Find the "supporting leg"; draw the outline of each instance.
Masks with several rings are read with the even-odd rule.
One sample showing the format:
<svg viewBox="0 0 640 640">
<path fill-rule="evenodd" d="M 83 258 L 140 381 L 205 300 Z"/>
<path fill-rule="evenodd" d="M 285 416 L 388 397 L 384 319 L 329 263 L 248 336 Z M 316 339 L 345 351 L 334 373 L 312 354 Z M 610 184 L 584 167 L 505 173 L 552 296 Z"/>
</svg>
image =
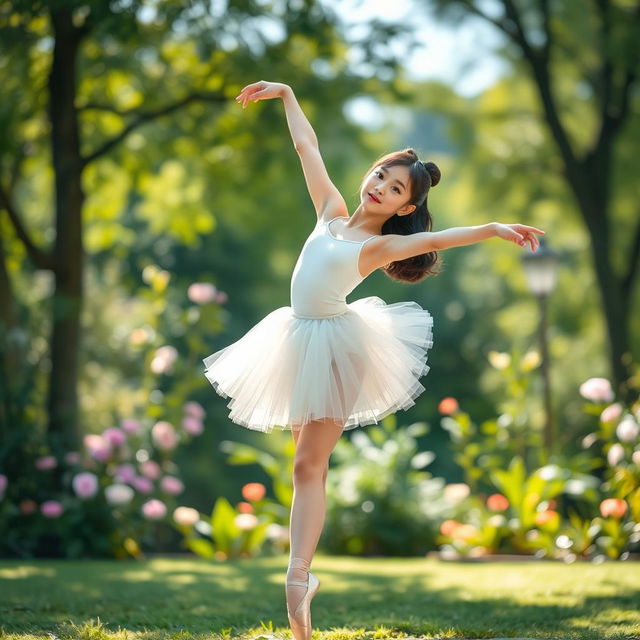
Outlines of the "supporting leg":
<svg viewBox="0 0 640 640">
<path fill-rule="evenodd" d="M 297 582 L 303 584 L 287 585 L 287 604 L 290 614 L 295 611 L 307 592 L 309 568 L 323 528 L 326 510 L 326 496 L 325 489 L 329 458 L 343 430 L 343 426 L 331 420 L 319 420 L 304 425 L 298 434 L 293 433 L 296 449 L 293 475 L 294 493 L 290 522 L 290 559 L 287 574 L 287 582 Z M 295 640 L 305 640 L 303 637 Z"/>
</svg>

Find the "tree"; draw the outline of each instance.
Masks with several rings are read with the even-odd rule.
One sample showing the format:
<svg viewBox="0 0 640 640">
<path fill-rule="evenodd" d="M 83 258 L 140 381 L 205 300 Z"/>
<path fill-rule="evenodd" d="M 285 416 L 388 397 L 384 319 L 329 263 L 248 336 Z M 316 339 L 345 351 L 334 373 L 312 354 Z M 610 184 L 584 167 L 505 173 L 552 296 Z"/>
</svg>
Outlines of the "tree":
<svg viewBox="0 0 640 640">
<path fill-rule="evenodd" d="M 47 430 L 59 452 L 77 446 L 79 437 L 77 391 L 85 259 L 83 216 L 86 194 L 83 178 L 88 167 L 108 156 L 133 133 L 160 119 L 207 103 L 210 116 L 218 116 L 247 80 L 255 80 L 256 61 L 276 50 L 292 78 L 296 75 L 296 47 L 307 46 L 330 67 L 345 54 L 331 16 L 312 0 L 289 7 L 287 2 L 269 18 L 277 18 L 285 35 L 276 43 L 261 30 L 262 2 L 229 2 L 222 16 L 212 2 L 177 3 L 168 0 L 150 5 L 138 0 L 122 5 L 97 1 L 53 0 L 49 2 L 17 2 L 0 4 L 0 69 L 6 94 L 0 117 L 7 136 L 0 143 L 0 211 L 6 212 L 14 236 L 19 240 L 35 269 L 51 271 L 56 286 L 52 298 Z M 46 246 L 35 229 L 28 229 L 25 212 L 30 186 L 20 173 L 36 153 L 34 147 L 50 149 L 55 233 L 51 246 Z M 18 361 L 12 354 L 11 334 L 19 323 L 16 303 L 4 257 L 6 248 L 0 237 L 0 340 L 1 370 L 4 394 L 0 408 L 0 422 L 5 428 L 10 420 L 12 366 Z M 0 231 L 6 234 L 5 220 L 0 219 Z"/>
<path fill-rule="evenodd" d="M 638 113 L 637 81 L 640 58 L 640 5 L 636 3 L 595 0 L 589 3 L 501 0 L 490 10 L 485 3 L 474 0 L 434 0 L 434 4 L 441 16 L 480 18 L 496 27 L 517 50 L 528 71 L 539 98 L 545 123 L 561 159 L 565 179 L 591 239 L 591 252 L 605 316 L 612 374 L 620 393 L 627 399 L 637 396 L 637 384 L 632 383 L 631 320 L 632 297 L 636 295 L 640 257 L 640 215 L 632 228 L 616 234 L 614 196 L 616 170 L 622 161 L 623 133 Z M 574 114 L 566 108 L 567 94 L 589 95 L 590 116 L 578 128 L 571 120 Z M 619 242 L 626 244 L 624 257 L 620 259 Z"/>
</svg>

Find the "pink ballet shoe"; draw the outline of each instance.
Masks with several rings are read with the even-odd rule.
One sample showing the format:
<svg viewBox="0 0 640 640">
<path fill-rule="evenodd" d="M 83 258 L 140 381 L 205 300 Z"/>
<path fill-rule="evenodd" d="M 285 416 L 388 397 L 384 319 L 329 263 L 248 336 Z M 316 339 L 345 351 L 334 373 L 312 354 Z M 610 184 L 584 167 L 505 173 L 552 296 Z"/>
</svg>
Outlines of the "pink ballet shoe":
<svg viewBox="0 0 640 640">
<path fill-rule="evenodd" d="M 320 582 L 314 574 L 308 571 L 308 578 L 306 582 L 290 580 L 287 580 L 286 585 L 302 586 L 307 587 L 307 591 L 295 610 L 292 615 L 287 602 L 287 611 L 289 621 L 295 640 L 310 640 L 312 633 L 310 606 L 312 600 L 319 588 Z M 289 567 L 309 569 L 309 562 L 301 558 L 291 558 Z"/>
</svg>

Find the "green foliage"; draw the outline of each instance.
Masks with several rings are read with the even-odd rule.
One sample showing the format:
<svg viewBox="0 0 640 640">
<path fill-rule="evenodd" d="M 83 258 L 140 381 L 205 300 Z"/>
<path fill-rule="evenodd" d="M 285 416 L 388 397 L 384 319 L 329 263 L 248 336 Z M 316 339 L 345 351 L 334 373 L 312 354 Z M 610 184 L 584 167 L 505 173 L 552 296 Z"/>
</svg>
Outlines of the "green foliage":
<svg viewBox="0 0 640 640">
<path fill-rule="evenodd" d="M 490 489 L 500 492 L 488 496 L 476 490 L 457 501 L 454 516 L 440 525 L 439 543 L 445 556 L 477 556 L 499 551 L 533 553 L 537 556 L 559 558 L 572 563 L 579 555 L 600 562 L 605 558 L 626 559 L 630 551 L 640 546 L 640 403 L 623 411 L 620 402 L 613 403 L 613 392 L 607 379 L 595 378 L 581 384 L 581 394 L 591 402 L 586 407 L 586 413 L 599 415 L 599 430 L 583 438 L 583 447 L 590 450 L 588 457 L 573 461 L 571 454 L 564 456 L 561 463 L 548 464 L 528 472 L 523 458 L 515 454 L 506 467 L 499 459 L 484 465 L 479 474 Z M 452 434 L 454 447 L 461 448 L 471 432 L 469 416 L 458 409 L 442 420 Z M 472 473 L 476 468 L 474 459 L 458 455 L 468 477 L 476 477 Z M 494 447 L 493 434 L 478 437 L 477 451 Z M 604 471 L 604 482 L 600 476 L 579 472 L 584 467 Z"/>
<path fill-rule="evenodd" d="M 433 462 L 435 455 L 430 451 L 420 451 L 417 439 L 430 431 L 427 423 L 414 423 L 405 428 L 398 428 L 396 416 L 388 416 L 378 425 L 371 425 L 353 432 L 352 437 L 339 440 L 333 454 L 336 464 L 330 471 L 327 482 L 328 503 L 325 528 L 320 542 L 327 552 L 360 555 L 416 555 L 432 548 L 435 534 L 434 525 L 445 505 L 442 496 L 443 479 L 421 470 Z"/>
</svg>

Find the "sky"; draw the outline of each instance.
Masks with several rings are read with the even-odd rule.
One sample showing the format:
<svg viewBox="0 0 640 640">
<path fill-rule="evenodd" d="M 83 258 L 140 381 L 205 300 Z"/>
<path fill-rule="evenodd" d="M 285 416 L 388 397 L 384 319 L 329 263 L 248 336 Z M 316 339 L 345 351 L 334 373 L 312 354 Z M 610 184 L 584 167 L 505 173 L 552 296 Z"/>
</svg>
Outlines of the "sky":
<svg viewBox="0 0 640 640">
<path fill-rule="evenodd" d="M 417 24 L 416 35 L 420 44 L 410 56 L 407 68 L 411 78 L 440 80 L 454 86 L 457 92 L 465 96 L 473 96 L 493 84 L 505 71 L 504 63 L 490 52 L 502 41 L 496 29 L 479 18 L 470 19 L 459 26 L 447 25 L 427 13 L 426 9 L 420 12 L 415 9 L 417 5 L 428 6 L 427 0 L 322 0 L 322 4 L 328 6 L 343 20 L 352 24 L 362 23 L 375 17 L 393 22 L 409 20 Z"/>
<path fill-rule="evenodd" d="M 496 29 L 479 18 L 473 18 L 454 26 L 430 15 L 427 9 L 418 12 L 415 7 L 420 3 L 423 7 L 429 4 L 426 0 L 321 0 L 322 4 L 332 9 L 344 23 L 356 26 L 375 17 L 388 22 L 411 21 L 417 26 L 415 36 L 419 44 L 408 56 L 407 73 L 411 80 L 438 80 L 453 86 L 457 93 L 466 97 L 471 97 L 492 86 L 506 70 L 504 62 L 491 52 L 503 42 Z M 359 97 L 350 101 L 346 109 L 349 118 L 368 128 L 377 128 L 386 120 L 385 115 L 371 98 Z"/>
</svg>

